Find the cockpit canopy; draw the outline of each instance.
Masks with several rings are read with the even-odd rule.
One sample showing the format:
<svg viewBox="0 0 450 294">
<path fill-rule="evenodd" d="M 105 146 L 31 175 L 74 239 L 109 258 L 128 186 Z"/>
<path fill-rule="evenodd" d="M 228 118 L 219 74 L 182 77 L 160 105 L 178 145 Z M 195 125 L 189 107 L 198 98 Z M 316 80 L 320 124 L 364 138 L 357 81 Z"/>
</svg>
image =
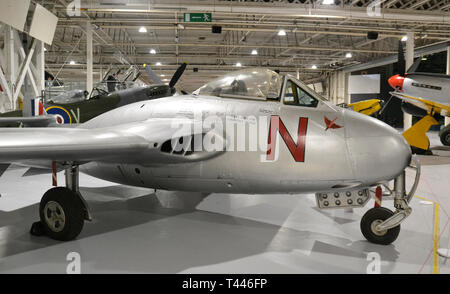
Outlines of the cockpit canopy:
<svg viewBox="0 0 450 294">
<path fill-rule="evenodd" d="M 255 99 L 261 100 L 274 99 L 279 99 L 283 82 L 283 77 L 275 72 L 267 69 L 255 68 L 251 68 L 238 71 L 235 71 L 220 77 L 204 85 L 192 94 L 196 95 L 215 96 L 232 98 Z"/>
<path fill-rule="evenodd" d="M 64 92 L 56 96 L 52 97 L 50 96 L 52 95 L 48 95 L 47 99 L 48 103 L 50 100 L 52 103 L 63 104 L 68 104 L 82 101 L 86 100 L 87 96 L 88 96 L 88 92 L 83 90 L 75 89 L 76 90 L 72 90 Z"/>
</svg>

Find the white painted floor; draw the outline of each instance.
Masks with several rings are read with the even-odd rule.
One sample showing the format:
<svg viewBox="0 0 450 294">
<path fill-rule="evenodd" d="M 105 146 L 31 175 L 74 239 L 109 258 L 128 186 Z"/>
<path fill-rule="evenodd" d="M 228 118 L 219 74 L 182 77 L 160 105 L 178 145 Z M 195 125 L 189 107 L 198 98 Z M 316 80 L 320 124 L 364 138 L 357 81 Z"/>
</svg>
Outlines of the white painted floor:
<svg viewBox="0 0 450 294">
<path fill-rule="evenodd" d="M 243 195 L 182 193 L 150 190 L 123 186 L 99 180 L 85 175 L 81 175 L 81 190 L 93 211 L 94 221 L 86 224 L 82 233 L 77 240 L 65 243 L 50 240 L 45 237 L 33 237 L 28 232 L 32 222 L 38 220 L 38 203 L 43 193 L 49 188 L 51 181 L 50 174 L 34 174 L 25 168 L 10 166 L 0 177 L 0 273 L 65 273 L 69 262 L 65 259 L 71 251 L 81 254 L 81 273 L 366 273 L 370 263 L 367 259 L 368 253 L 377 252 L 381 257 L 381 273 L 433 273 L 433 264 L 442 273 L 450 273 L 450 262 L 441 257 L 434 263 L 434 203 L 415 198 L 412 203 L 413 213 L 402 225 L 400 236 L 395 243 L 389 246 L 381 246 L 368 243 L 360 233 L 359 220 L 366 210 L 373 206 L 372 201 L 363 209 L 356 209 L 352 212 L 338 211 L 320 211 L 315 208 L 314 195 Z M 450 248 L 449 222 L 450 204 L 450 157 L 422 156 L 423 174 L 417 195 L 440 204 L 439 219 L 440 246 Z M 431 133 L 432 145 L 440 145 L 436 133 Z M 384 206 L 392 209 L 392 201 L 386 201 Z M 412 182 L 412 173 L 407 177 Z"/>
</svg>

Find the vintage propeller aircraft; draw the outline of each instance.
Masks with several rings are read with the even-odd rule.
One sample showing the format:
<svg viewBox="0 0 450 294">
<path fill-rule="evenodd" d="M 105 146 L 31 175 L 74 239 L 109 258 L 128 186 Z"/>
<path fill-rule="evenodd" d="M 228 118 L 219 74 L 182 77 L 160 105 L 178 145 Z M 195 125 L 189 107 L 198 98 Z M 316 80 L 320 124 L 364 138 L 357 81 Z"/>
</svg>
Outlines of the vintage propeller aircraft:
<svg viewBox="0 0 450 294">
<path fill-rule="evenodd" d="M 175 86 L 178 81 L 186 69 L 187 63 L 183 63 L 177 70 L 170 81 L 168 85 L 164 84 L 150 68 L 146 67 L 148 73 L 156 84 L 145 86 L 131 88 L 110 93 L 98 88 L 94 88 L 88 100 L 83 97 L 76 96 L 76 99 L 63 99 L 52 101 L 48 101 L 44 107 L 35 99 L 31 101 L 32 105 L 32 117 L 22 117 L 22 110 L 14 111 L 0 114 L 0 126 L 16 126 L 20 123 L 27 127 L 48 126 L 59 124 L 76 124 L 83 123 L 99 115 L 115 108 L 136 102 L 175 95 L 176 91 Z"/>
<path fill-rule="evenodd" d="M 399 98 L 403 101 L 402 106 L 402 110 L 407 113 L 422 118 L 410 128 L 403 133 L 403 135 L 411 146 L 418 152 L 428 151 L 430 143 L 426 134 L 432 125 L 438 125 L 437 115 L 450 116 L 450 75 L 416 72 L 422 58 L 419 58 L 405 73 L 405 60 L 402 42 L 399 40 L 399 50 L 398 57 L 399 67 L 402 71 L 388 80 L 389 84 L 395 91 L 390 93 L 395 97 Z M 450 146 L 450 124 L 440 131 L 440 140 L 445 146 Z"/>
<path fill-rule="evenodd" d="M 246 69 L 230 73 L 205 85 L 190 95 L 156 99 L 130 104 L 104 113 L 74 128 L 5 128 L 0 130 L 0 162 L 15 162 L 35 166 L 49 167 L 54 163 L 65 169 L 66 187 L 56 187 L 47 191 L 42 198 L 39 208 L 40 221 L 33 224 L 31 232 L 37 235 L 44 234 L 56 240 L 72 240 L 80 234 L 85 220 L 93 219 L 79 189 L 79 170 L 101 179 L 128 185 L 170 190 L 226 193 L 275 194 L 316 192 L 317 205 L 320 209 L 362 207 L 370 200 L 370 188 L 384 185 L 394 199 L 395 212 L 383 207 L 371 208 L 361 219 L 361 230 L 366 239 L 377 244 L 390 244 L 398 237 L 401 222 L 412 212 L 408 204 L 417 187 L 420 171 L 420 167 L 404 138 L 393 128 L 374 118 L 335 106 L 291 76 L 283 76 L 267 69 Z M 416 177 L 409 194 L 405 187 L 405 170 L 408 166 L 416 170 Z M 387 183 L 394 179 L 394 190 L 387 189 Z"/>
</svg>

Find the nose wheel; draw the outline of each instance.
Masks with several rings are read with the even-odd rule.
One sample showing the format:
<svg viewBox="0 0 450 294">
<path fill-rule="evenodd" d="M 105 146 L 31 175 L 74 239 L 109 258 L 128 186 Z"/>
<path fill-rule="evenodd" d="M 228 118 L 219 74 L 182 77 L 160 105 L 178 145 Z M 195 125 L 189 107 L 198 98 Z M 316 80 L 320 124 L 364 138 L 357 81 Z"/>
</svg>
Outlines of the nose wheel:
<svg viewBox="0 0 450 294">
<path fill-rule="evenodd" d="M 396 240 L 399 234 L 400 230 L 400 225 L 389 229 L 379 229 L 378 226 L 395 214 L 392 211 L 386 208 L 382 207 L 376 207 L 378 208 L 373 208 L 367 211 L 362 218 L 360 225 L 361 231 L 364 236 L 369 242 L 382 245 L 386 245 L 390 244 Z"/>
<path fill-rule="evenodd" d="M 53 239 L 61 241 L 67 241 L 75 239 L 80 233 L 84 225 L 84 220 L 90 220 L 90 214 L 86 203 L 79 193 L 78 184 L 79 171 L 77 166 L 71 165 L 66 170 L 66 187 L 56 187 L 49 190 L 42 197 L 39 208 L 40 221 L 33 224 L 30 231 L 31 235 L 40 236 L 45 235 Z"/>
</svg>

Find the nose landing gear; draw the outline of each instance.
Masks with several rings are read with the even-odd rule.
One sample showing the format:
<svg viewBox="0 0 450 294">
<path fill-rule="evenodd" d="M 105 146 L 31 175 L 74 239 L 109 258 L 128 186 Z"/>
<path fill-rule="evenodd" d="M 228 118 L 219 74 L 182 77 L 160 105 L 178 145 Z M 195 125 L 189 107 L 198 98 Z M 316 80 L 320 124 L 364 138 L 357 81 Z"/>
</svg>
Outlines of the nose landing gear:
<svg viewBox="0 0 450 294">
<path fill-rule="evenodd" d="M 364 236 L 369 242 L 377 244 L 386 245 L 390 244 L 396 240 L 400 232 L 400 225 L 390 229 L 378 229 L 378 226 L 395 214 L 392 211 L 386 208 L 382 207 L 376 207 L 378 208 L 373 208 L 366 212 L 361 220 L 360 227 L 361 227 L 361 231 Z"/>
<path fill-rule="evenodd" d="M 416 173 L 415 181 L 409 193 L 406 193 L 405 182 L 405 170 L 394 181 L 394 205 L 396 209 L 395 213 L 385 207 L 376 207 L 371 209 L 365 213 L 360 223 L 361 231 L 365 238 L 370 242 L 377 244 L 386 245 L 390 244 L 396 240 L 400 231 L 400 223 L 404 221 L 411 213 L 412 209 L 408 205 L 415 192 L 416 191 L 420 176 L 420 164 L 414 155 L 411 161 L 415 164 L 408 167 L 414 169 Z"/>
<path fill-rule="evenodd" d="M 79 170 L 78 165 L 72 164 L 67 165 L 65 172 L 66 187 L 56 187 L 49 190 L 42 197 L 39 208 L 40 221 L 33 223 L 30 232 L 33 235 L 39 236 L 46 235 L 54 240 L 67 241 L 75 239 L 80 233 L 83 227 L 85 220 L 91 220 L 89 209 L 86 203 L 79 192 Z"/>
</svg>

